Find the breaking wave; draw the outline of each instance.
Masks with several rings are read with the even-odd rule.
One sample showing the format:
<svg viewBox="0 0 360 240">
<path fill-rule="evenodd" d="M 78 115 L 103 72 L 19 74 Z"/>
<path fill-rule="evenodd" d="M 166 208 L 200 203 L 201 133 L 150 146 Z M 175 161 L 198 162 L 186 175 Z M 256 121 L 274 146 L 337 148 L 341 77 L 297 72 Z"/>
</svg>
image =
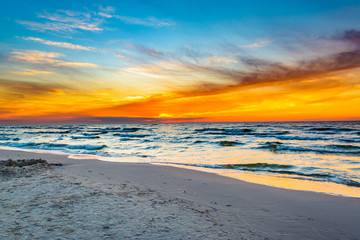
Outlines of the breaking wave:
<svg viewBox="0 0 360 240">
<path fill-rule="evenodd" d="M 183 124 L 114 124 L 94 125 L 0 126 L 0 146 L 39 150 L 58 151 L 69 153 L 116 157 L 131 157 L 139 161 L 176 163 L 223 169 L 227 171 L 252 172 L 259 174 L 274 175 L 286 178 L 294 178 L 306 180 L 335 182 L 351 186 L 359 186 L 360 178 L 360 122 L 325 122 L 281 123 L 259 122 L 257 123 L 205 123 Z M 308 168 L 300 166 L 313 166 L 315 163 L 317 168 Z M 240 164 L 225 164 L 231 162 Z"/>
<path fill-rule="evenodd" d="M 289 176 L 293 178 L 304 180 L 304 179 L 312 181 L 328 181 L 355 187 L 360 187 L 360 182 L 352 180 L 350 177 L 345 177 L 336 174 L 329 171 L 327 173 L 326 169 L 316 168 L 302 168 L 292 165 L 275 164 L 263 163 L 255 163 L 233 164 L 214 165 L 194 164 L 180 164 L 178 165 L 183 165 L 200 167 L 218 169 L 227 169 L 243 171 L 257 172 L 270 173 L 280 175 L 284 175 Z"/>
<path fill-rule="evenodd" d="M 0 145 L 5 146 L 19 148 L 31 149 L 48 150 L 58 150 L 69 149 L 88 150 L 100 150 L 108 146 L 104 145 L 70 145 L 66 144 L 46 143 L 14 143 L 8 142 L 6 143 L 1 143 Z"/>
</svg>

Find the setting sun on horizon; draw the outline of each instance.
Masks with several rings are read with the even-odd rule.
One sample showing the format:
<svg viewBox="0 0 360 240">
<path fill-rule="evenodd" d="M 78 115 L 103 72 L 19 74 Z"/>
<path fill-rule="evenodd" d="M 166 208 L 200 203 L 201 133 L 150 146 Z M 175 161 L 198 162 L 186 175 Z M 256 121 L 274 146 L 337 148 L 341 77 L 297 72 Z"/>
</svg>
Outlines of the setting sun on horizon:
<svg viewBox="0 0 360 240">
<path fill-rule="evenodd" d="M 20 1 L 12 1 L 1 8 L 0 59 L 0 124 L 62 123 L 181 122 L 289 121 L 327 121 L 360 120 L 360 31 L 357 24 L 360 20 L 358 0 L 344 3 L 329 1 L 306 2 L 302 1 L 273 1 L 255 5 L 248 1 L 121 1 L 104 1 L 87 1 L 86 5 L 73 1 L 49 2 L 43 1 L 21 2 L 22 8 L 18 7 Z"/>
</svg>

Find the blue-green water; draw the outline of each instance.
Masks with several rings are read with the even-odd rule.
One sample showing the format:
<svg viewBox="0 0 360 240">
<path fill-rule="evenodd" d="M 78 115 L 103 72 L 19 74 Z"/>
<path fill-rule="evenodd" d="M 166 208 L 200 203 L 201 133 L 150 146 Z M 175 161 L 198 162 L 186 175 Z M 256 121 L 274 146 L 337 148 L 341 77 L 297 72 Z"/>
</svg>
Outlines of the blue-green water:
<svg viewBox="0 0 360 240">
<path fill-rule="evenodd" d="M 285 123 L 217 123 L 139 124 L 100 125 L 30 126 L 0 126 L 0 146 L 26 149 L 55 151 L 74 154 L 88 154 L 103 157 L 116 161 L 166 163 L 188 166 L 196 166 L 242 173 L 253 173 L 279 177 L 321 182 L 332 182 L 353 187 L 360 187 L 360 122 L 289 122 Z"/>
</svg>

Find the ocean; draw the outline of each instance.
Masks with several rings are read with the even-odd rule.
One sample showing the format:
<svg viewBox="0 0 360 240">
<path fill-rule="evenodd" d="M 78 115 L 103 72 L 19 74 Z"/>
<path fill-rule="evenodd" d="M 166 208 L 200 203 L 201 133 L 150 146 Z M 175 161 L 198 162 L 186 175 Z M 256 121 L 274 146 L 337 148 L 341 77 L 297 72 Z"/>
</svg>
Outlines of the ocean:
<svg viewBox="0 0 360 240">
<path fill-rule="evenodd" d="M 211 172 L 255 183 L 290 189 L 320 192 L 330 194 L 351 197 L 360 197 L 360 122 L 255 122 L 253 123 L 194 123 L 144 124 L 68 125 L 14 126 L 0 126 L 0 148 L 7 149 L 24 149 L 32 151 L 64 153 L 71 154 L 71 158 L 97 158 L 104 161 L 135 162 L 162 164 Z"/>
</svg>

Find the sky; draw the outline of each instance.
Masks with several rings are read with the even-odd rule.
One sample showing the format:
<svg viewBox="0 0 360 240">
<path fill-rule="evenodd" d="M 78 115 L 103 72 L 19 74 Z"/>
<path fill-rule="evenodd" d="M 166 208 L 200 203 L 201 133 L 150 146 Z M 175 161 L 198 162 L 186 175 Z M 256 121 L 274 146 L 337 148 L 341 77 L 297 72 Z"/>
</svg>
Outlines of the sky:
<svg viewBox="0 0 360 240">
<path fill-rule="evenodd" d="M 264 1 L 201 0 L 197 1 L 180 0 L 166 1 L 159 0 L 47 1 L 24 1 L 3 1 L 0 10 L 0 124 L 136 123 L 149 122 L 167 122 L 304 121 L 360 120 L 360 5 L 360 1 L 314 1 L 284 1 L 280 0 Z"/>
</svg>

